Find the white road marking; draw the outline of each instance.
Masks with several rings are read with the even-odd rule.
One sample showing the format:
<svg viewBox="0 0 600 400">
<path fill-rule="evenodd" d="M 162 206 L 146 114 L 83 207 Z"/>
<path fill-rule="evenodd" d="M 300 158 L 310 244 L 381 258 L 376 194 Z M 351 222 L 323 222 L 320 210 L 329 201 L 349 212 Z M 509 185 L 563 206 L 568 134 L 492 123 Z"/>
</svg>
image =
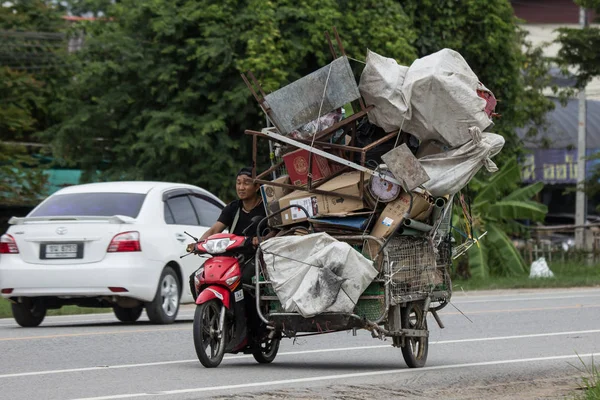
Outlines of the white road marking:
<svg viewBox="0 0 600 400">
<path fill-rule="evenodd" d="M 365 377 L 398 374 L 415 372 L 420 373 L 428 371 L 499 365 L 534 362 L 551 361 L 569 359 L 595 357 L 600 356 L 600 353 L 588 353 L 579 355 L 569 355 L 529 358 L 492 361 L 425 367 L 417 369 L 412 369 L 408 368 L 356 373 L 343 374 L 320 376 L 271 381 L 256 382 L 233 385 L 214 386 L 184 389 L 161 391 L 149 393 L 134 393 L 94 397 L 80 398 L 74 400 L 111 400 L 162 395 L 170 395 L 190 393 L 210 392 L 223 390 L 244 389 L 256 387 L 265 388 L 269 386 L 287 385 L 301 383 L 344 379 Z"/>
<path fill-rule="evenodd" d="M 528 301 L 554 300 L 559 299 L 570 299 L 581 298 L 600 297 L 600 293 L 596 294 L 569 295 L 562 296 L 542 297 L 522 297 L 506 298 L 496 299 L 492 298 L 480 299 L 471 299 L 465 300 L 461 299 L 457 300 L 454 297 L 451 302 L 457 304 L 481 303 L 494 302 L 492 303 L 499 302 Z"/>
<path fill-rule="evenodd" d="M 115 369 L 133 368 L 188 363 L 197 363 L 198 359 L 189 359 L 187 360 L 179 360 L 132 364 L 128 364 L 109 366 L 102 366 L 42 371 L 27 372 L 7 374 L 0 375 L 0 379 L 30 376 L 45 375 L 66 373 Z M 543 337 L 559 336 L 600 333 L 600 329 L 592 330 L 546 333 L 536 334 L 480 338 L 449 340 L 430 342 L 430 345 L 435 345 L 459 343 L 504 340 L 510 340 L 526 338 Z M 390 347 L 389 343 L 388 345 L 365 346 L 359 346 L 343 348 L 323 349 L 308 350 L 285 352 L 279 353 L 278 357 L 284 356 L 308 354 L 351 351 L 380 349 Z M 250 355 L 233 355 L 225 357 L 225 360 L 253 357 Z"/>
</svg>

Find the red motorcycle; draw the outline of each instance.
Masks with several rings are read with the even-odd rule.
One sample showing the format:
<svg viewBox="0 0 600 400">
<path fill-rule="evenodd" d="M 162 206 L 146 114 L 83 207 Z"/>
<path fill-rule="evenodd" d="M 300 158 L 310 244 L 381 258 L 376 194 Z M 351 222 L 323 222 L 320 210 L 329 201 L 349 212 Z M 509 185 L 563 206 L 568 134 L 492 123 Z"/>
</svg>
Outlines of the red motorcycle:
<svg viewBox="0 0 600 400">
<path fill-rule="evenodd" d="M 252 286 L 245 290 L 242 281 L 242 266 L 254 258 L 255 250 L 250 237 L 223 233 L 213 235 L 202 241 L 192 237 L 196 241 L 191 252 L 202 256 L 207 255 L 212 256 L 190 278 L 190 287 L 197 306 L 194 317 L 193 328 L 194 343 L 197 355 L 203 366 L 210 368 L 219 366 L 225 353 L 237 353 L 252 354 L 258 363 L 271 363 L 275 358 L 279 349 L 280 337 L 276 337 L 274 330 L 269 331 L 261 324 L 250 338 L 248 331 L 248 313 L 246 307 L 256 304 Z M 254 268 L 253 264 L 245 268 Z M 253 301 L 249 302 L 248 295 Z"/>
</svg>

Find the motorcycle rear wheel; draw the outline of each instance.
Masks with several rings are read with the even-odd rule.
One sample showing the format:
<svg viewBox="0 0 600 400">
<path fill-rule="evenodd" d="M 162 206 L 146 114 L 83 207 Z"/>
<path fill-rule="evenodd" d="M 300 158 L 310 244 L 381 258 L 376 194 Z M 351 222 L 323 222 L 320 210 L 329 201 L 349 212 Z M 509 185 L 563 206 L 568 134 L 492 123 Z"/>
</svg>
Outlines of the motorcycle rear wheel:
<svg viewBox="0 0 600 400">
<path fill-rule="evenodd" d="M 227 320 L 226 318 L 222 332 L 219 328 L 220 317 L 223 310 L 222 303 L 215 299 L 197 306 L 194 317 L 193 328 L 194 343 L 197 356 L 202 365 L 207 368 L 214 368 L 219 366 L 222 361 L 224 355 L 226 344 Z"/>
</svg>

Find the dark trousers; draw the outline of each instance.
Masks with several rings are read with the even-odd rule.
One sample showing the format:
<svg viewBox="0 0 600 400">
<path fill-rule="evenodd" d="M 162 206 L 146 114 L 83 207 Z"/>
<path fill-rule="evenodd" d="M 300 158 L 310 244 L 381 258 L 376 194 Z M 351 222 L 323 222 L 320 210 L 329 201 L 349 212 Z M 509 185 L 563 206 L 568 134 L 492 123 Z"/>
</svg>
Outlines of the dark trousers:
<svg viewBox="0 0 600 400">
<path fill-rule="evenodd" d="M 245 290 L 244 297 L 246 313 L 250 337 L 255 337 L 259 331 L 260 323 L 256 308 L 256 298 L 250 293 L 254 294 L 253 290 L 249 292 Z M 242 283 L 254 285 L 252 279 L 255 275 L 255 261 L 254 258 L 245 263 L 242 268 Z"/>
</svg>

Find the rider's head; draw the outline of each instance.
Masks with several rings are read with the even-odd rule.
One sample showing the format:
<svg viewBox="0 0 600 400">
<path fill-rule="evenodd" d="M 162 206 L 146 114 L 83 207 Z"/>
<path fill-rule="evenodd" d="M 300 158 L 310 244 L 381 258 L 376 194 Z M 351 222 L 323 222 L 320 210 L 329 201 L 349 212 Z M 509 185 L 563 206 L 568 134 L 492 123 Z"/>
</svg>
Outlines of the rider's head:
<svg viewBox="0 0 600 400">
<path fill-rule="evenodd" d="M 238 173 L 236 179 L 236 191 L 238 196 L 240 200 L 250 200 L 258 196 L 259 184 L 253 182 L 252 173 L 252 168 L 244 167 Z"/>
</svg>

